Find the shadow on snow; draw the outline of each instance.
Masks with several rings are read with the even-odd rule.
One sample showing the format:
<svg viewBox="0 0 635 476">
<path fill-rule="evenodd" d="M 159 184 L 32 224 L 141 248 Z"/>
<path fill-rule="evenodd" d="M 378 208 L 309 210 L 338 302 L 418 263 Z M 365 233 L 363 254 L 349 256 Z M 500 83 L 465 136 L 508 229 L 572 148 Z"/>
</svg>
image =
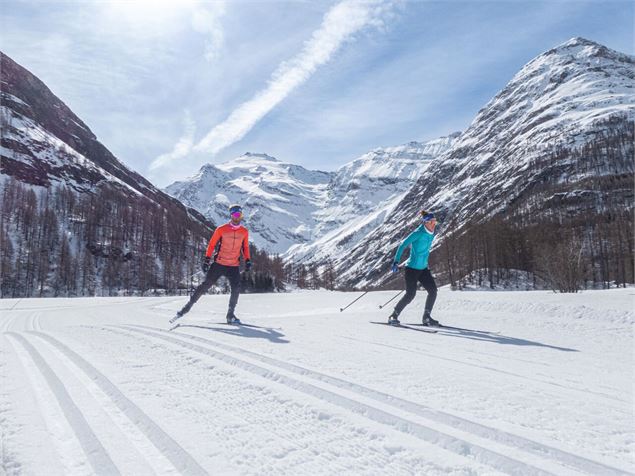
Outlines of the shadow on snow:
<svg viewBox="0 0 635 476">
<path fill-rule="evenodd" d="M 210 330 L 236 336 L 251 338 L 259 338 L 266 339 L 273 343 L 289 343 L 289 341 L 284 338 L 284 334 L 272 328 L 263 327 L 247 324 L 245 324 L 223 328 L 189 324 L 181 324 L 179 328 L 193 328 Z M 219 323 L 217 324 L 228 326 L 224 323 Z"/>
<path fill-rule="evenodd" d="M 481 331 L 462 329 L 448 329 L 440 327 L 442 328 L 437 328 L 439 334 L 443 335 L 480 341 L 492 342 L 505 345 L 528 346 L 542 347 L 565 352 L 579 352 L 579 350 L 570 348 L 562 347 L 546 344 L 540 342 L 502 335 L 485 331 Z"/>
</svg>

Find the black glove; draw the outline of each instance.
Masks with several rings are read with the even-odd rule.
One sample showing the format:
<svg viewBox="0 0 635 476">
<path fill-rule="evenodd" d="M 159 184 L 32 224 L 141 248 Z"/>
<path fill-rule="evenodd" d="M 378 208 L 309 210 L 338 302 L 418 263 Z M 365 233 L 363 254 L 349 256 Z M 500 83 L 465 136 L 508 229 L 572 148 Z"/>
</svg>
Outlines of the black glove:
<svg viewBox="0 0 635 476">
<path fill-rule="evenodd" d="M 245 271 L 248 272 L 251 270 L 252 264 L 250 260 L 246 260 L 245 265 Z"/>
<path fill-rule="evenodd" d="M 207 273 L 210 267 L 211 259 L 210 257 L 205 257 L 204 261 L 202 264 L 202 269 L 203 273 Z"/>
</svg>

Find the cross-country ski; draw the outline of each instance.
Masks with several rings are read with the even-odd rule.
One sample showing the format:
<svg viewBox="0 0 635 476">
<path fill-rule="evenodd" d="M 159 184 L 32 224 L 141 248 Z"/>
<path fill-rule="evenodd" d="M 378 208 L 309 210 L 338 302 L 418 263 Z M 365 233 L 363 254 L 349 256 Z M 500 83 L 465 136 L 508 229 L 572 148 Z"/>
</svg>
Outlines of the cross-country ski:
<svg viewBox="0 0 635 476">
<path fill-rule="evenodd" d="M 402 323 L 392 323 L 377 321 L 370 321 L 371 324 L 377 324 L 386 325 L 392 327 L 406 329 L 429 333 L 435 333 L 438 331 L 432 328 L 418 327 L 414 327 L 410 325 Z"/>
</svg>

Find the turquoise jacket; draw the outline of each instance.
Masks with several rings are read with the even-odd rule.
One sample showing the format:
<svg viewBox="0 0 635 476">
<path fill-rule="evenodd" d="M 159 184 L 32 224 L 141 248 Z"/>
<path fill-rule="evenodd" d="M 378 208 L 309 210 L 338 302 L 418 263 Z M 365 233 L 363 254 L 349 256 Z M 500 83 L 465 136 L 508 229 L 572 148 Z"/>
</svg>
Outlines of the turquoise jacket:
<svg viewBox="0 0 635 476">
<path fill-rule="evenodd" d="M 409 235 L 405 239 L 398 248 L 394 262 L 399 263 L 404 250 L 409 246 L 411 246 L 410 256 L 406 263 L 407 267 L 419 270 L 424 269 L 428 267 L 428 261 L 430 250 L 435 234 L 428 232 L 422 224 Z"/>
</svg>

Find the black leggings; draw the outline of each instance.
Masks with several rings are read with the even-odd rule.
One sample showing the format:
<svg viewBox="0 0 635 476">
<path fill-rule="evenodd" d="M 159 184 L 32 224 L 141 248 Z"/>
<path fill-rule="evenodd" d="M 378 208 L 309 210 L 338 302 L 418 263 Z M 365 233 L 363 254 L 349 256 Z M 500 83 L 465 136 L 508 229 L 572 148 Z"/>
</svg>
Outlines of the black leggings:
<svg viewBox="0 0 635 476">
<path fill-rule="evenodd" d="M 205 281 L 197 287 L 187 304 L 182 308 L 181 313 L 183 314 L 187 313 L 200 297 L 209 290 L 210 287 L 217 281 L 220 276 L 226 276 L 230 282 L 231 292 L 229 303 L 229 311 L 233 312 L 237 303 L 240 291 L 240 277 L 239 266 L 227 266 L 216 263 L 213 263 L 206 275 Z"/>
<path fill-rule="evenodd" d="M 407 267 L 406 266 L 405 271 L 406 293 L 396 305 L 394 311 L 395 315 L 398 316 L 403 310 L 415 297 L 418 283 L 421 283 L 428 293 L 425 305 L 425 312 L 429 313 L 431 312 L 435 302 L 437 294 L 437 287 L 433 277 L 429 269 L 427 268 L 420 270 Z"/>
</svg>

